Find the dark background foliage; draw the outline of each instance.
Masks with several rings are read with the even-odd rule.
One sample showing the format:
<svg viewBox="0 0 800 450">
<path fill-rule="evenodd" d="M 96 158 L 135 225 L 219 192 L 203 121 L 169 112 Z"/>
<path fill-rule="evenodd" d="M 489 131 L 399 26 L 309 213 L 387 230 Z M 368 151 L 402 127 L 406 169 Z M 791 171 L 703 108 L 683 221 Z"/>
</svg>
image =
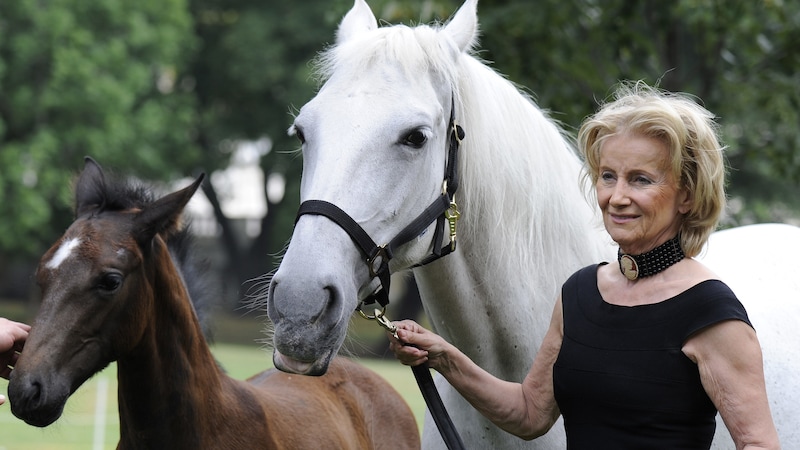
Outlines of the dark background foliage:
<svg viewBox="0 0 800 450">
<path fill-rule="evenodd" d="M 100 2 L 89 0 L 17 0 L 0 2 L 0 274 L 0 298 L 12 283 L 26 285 L 36 259 L 72 221 L 70 183 L 89 154 L 105 166 L 149 180 L 164 182 L 226 167 L 237 141 L 269 138 L 273 149 L 260 160 L 265 174 L 281 173 L 287 181 L 286 196 L 269 204 L 259 236 L 243 241 L 216 201 L 216 193 L 209 184 L 205 192 L 216 207 L 221 265 L 234 285 L 234 304 L 248 293 L 248 281 L 273 269 L 290 233 L 298 201 L 300 165 L 296 142 L 285 134 L 294 112 L 315 94 L 309 61 L 332 40 L 337 24 L 353 3 L 349 0 L 305 0 L 301 3 L 269 0 L 142 0 L 135 2 Z M 796 130 L 800 117 L 800 3 L 775 0 L 680 0 L 665 2 L 614 0 L 544 0 L 536 1 L 480 0 L 478 9 L 482 32 L 480 57 L 534 95 L 539 104 L 573 133 L 619 80 L 639 80 L 695 95 L 719 117 L 728 152 L 732 206 L 726 225 L 794 220 L 800 205 L 795 194 L 800 183 L 800 138 Z M 390 23 L 424 23 L 446 20 L 461 3 L 453 0 L 377 0 L 369 2 L 378 17 Z"/>
</svg>

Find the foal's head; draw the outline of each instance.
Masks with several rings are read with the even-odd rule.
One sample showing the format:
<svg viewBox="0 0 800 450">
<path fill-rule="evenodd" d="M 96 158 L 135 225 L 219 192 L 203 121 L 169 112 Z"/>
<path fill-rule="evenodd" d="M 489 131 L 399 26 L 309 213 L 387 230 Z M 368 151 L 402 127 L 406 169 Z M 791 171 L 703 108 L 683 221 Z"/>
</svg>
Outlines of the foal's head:
<svg viewBox="0 0 800 450">
<path fill-rule="evenodd" d="M 152 285 L 153 265 L 146 262 L 166 253 L 162 238 L 177 230 L 183 208 L 200 185 L 202 176 L 188 187 L 156 200 L 144 188 L 131 185 L 107 183 L 103 170 L 88 157 L 76 187 L 76 219 L 66 232 L 41 259 L 36 278 L 42 292 L 42 304 L 24 351 L 12 374 L 9 390 L 13 413 L 32 425 L 47 426 L 60 416 L 67 398 L 87 379 L 116 359 L 130 351 L 139 343 L 151 314 L 155 289 L 170 287 Z M 176 272 L 175 283 L 183 283 Z"/>
</svg>

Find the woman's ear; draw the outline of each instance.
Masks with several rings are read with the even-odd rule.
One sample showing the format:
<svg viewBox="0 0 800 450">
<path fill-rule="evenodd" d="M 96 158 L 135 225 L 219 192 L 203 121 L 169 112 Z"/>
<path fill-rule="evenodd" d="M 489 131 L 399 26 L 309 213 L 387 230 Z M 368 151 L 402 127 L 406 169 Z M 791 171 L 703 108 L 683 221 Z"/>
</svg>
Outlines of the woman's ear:
<svg viewBox="0 0 800 450">
<path fill-rule="evenodd" d="M 678 209 L 679 213 L 684 215 L 691 211 L 694 205 L 694 200 L 691 194 L 686 188 L 682 188 L 678 194 Z"/>
</svg>

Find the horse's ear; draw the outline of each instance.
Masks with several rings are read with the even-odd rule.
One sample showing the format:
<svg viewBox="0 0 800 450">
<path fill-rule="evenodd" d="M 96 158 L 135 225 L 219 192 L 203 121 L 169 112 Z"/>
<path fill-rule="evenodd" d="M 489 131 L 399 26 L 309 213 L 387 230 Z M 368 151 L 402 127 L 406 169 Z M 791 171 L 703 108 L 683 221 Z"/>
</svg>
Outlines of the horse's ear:
<svg viewBox="0 0 800 450">
<path fill-rule="evenodd" d="M 185 206 L 200 186 L 205 176 L 202 173 L 192 184 L 180 190 L 165 196 L 147 206 L 138 213 L 134 220 L 133 235 L 137 242 L 143 246 L 148 242 L 154 238 L 156 234 L 177 229 L 179 225 L 179 220 Z"/>
<path fill-rule="evenodd" d="M 106 189 L 105 176 L 101 167 L 95 160 L 86 155 L 84 168 L 79 177 L 75 190 L 76 208 L 75 207 L 76 217 L 80 217 L 91 211 L 101 209 L 105 202 L 105 195 Z"/>
<path fill-rule="evenodd" d="M 378 28 L 377 21 L 373 13 L 365 0 L 355 0 L 354 5 L 341 21 L 336 34 L 336 43 L 340 44 L 361 33 L 367 32 Z"/>
<path fill-rule="evenodd" d="M 477 8 L 477 0 L 466 0 L 464 3 L 444 27 L 443 32 L 453 40 L 462 52 L 468 51 L 477 45 L 478 31 Z"/>
</svg>

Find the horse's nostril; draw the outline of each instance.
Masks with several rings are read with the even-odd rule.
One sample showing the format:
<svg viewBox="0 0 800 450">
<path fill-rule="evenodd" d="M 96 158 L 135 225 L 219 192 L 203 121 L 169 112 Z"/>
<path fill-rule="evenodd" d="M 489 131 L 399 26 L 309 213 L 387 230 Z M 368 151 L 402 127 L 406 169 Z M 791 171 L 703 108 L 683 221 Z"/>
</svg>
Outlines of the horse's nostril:
<svg viewBox="0 0 800 450">
<path fill-rule="evenodd" d="M 24 380 L 20 383 L 10 387 L 14 388 L 15 394 L 12 399 L 13 402 L 19 404 L 26 404 L 30 407 L 35 407 L 40 404 L 43 396 L 43 385 L 41 381 L 37 380 L 30 380 L 26 382 Z"/>
<path fill-rule="evenodd" d="M 282 320 L 284 317 L 284 315 L 277 306 L 276 299 L 276 291 L 278 287 L 278 283 L 274 278 L 269 287 L 268 295 L 266 304 L 267 308 L 267 313 L 271 320 L 274 321 Z"/>
<path fill-rule="evenodd" d="M 337 293 L 338 289 L 334 286 L 327 286 L 322 290 L 326 294 L 324 302 L 324 306 L 312 319 L 312 323 L 316 323 L 322 317 L 331 316 L 331 314 L 338 315 L 336 312 L 338 307 L 339 301 Z"/>
<path fill-rule="evenodd" d="M 42 393 L 42 384 L 38 381 L 33 381 L 31 385 L 29 393 L 29 400 L 37 403 L 40 401 Z"/>
</svg>

